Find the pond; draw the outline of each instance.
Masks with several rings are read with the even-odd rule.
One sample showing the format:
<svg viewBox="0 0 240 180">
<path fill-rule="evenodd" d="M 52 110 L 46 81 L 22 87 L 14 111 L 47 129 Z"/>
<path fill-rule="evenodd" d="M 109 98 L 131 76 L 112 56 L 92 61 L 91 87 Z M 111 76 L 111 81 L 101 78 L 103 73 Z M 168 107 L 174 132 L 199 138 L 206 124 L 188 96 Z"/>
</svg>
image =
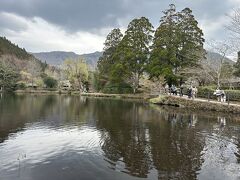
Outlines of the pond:
<svg viewBox="0 0 240 180">
<path fill-rule="evenodd" d="M 56 95 L 52 96 L 20 95 L 0 95 L 0 180 L 81 180 L 88 180 L 101 179 L 105 180 L 154 179 L 240 179 L 240 117 L 226 114 L 207 112 L 197 112 L 173 108 L 150 105 L 142 101 L 96 98 L 89 98 L 76 96 Z"/>
</svg>

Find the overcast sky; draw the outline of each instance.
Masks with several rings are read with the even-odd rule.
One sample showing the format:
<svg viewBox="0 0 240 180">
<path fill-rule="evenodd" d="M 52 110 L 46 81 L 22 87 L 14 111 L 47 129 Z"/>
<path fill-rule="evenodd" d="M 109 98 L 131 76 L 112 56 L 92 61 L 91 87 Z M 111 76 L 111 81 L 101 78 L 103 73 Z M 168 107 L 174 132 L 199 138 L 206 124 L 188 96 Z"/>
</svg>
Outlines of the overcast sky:
<svg viewBox="0 0 240 180">
<path fill-rule="evenodd" d="M 155 28 L 159 25 L 159 21 L 163 10 L 167 9 L 169 4 L 173 3 L 177 6 L 177 10 L 181 10 L 186 7 L 191 8 L 196 18 L 199 22 L 199 26 L 203 29 L 205 36 L 207 40 L 213 39 L 217 40 L 227 38 L 228 35 L 224 27 L 229 20 L 226 14 L 230 14 L 233 9 L 240 7 L 240 0 L 152 0 L 0 0 L 0 36 L 5 36 L 13 42 L 24 48 L 28 51 L 33 52 L 51 51 L 55 50 L 72 51 L 78 53 L 87 53 L 102 50 L 105 38 L 112 28 L 119 27 L 124 31 L 130 21 L 134 18 L 144 16 L 149 18 Z"/>
</svg>

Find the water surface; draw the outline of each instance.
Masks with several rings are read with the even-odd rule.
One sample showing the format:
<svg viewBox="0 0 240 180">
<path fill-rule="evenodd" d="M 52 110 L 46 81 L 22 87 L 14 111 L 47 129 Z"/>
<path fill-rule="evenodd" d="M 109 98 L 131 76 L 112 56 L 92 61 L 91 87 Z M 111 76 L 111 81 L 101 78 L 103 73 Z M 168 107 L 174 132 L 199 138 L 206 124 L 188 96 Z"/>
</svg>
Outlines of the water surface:
<svg viewBox="0 0 240 180">
<path fill-rule="evenodd" d="M 74 96 L 45 96 L 23 95 L 13 96 L 1 95 L 0 100 L 0 180 L 40 180 L 44 179 L 59 180 L 84 180 L 101 179 L 105 180 L 120 179 L 220 179 L 240 179 L 240 120 L 238 116 L 208 112 L 201 112 L 185 111 L 174 108 L 153 106 L 140 101 L 109 99 L 89 98 Z"/>
</svg>

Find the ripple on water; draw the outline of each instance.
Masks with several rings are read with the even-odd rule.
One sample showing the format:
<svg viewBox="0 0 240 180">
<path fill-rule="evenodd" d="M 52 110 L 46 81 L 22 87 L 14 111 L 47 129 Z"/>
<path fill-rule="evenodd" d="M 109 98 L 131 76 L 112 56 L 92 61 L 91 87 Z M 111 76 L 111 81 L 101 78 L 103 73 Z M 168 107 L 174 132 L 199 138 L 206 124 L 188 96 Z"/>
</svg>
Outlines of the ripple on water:
<svg viewBox="0 0 240 180">
<path fill-rule="evenodd" d="M 235 151 L 236 152 L 238 151 L 237 146 L 234 142 L 235 142 L 234 139 L 226 137 L 216 133 L 210 133 L 212 134 L 208 134 L 205 138 L 205 146 L 203 151 L 202 152 L 202 157 L 204 161 L 204 162 L 199 173 L 199 179 L 205 179 L 210 177 L 211 176 L 216 179 L 235 179 L 240 177 L 240 166 L 237 162 Z"/>
<path fill-rule="evenodd" d="M 55 128 L 57 129 L 45 127 L 38 124 L 31 127 L 30 126 L 24 131 L 15 134 L 9 137 L 1 146 L 1 154 L 0 169 L 3 170 L 12 171 L 18 169 L 19 163 L 24 164 L 32 165 L 41 164 L 46 164 L 50 163 L 51 158 L 53 161 L 56 157 L 61 156 L 63 157 L 70 152 L 73 152 L 77 154 L 87 154 L 88 152 L 92 154 L 98 154 L 102 152 L 99 148 L 99 140 L 100 142 L 99 134 L 96 129 L 85 126 L 80 128 L 75 127 L 71 128 Z"/>
</svg>

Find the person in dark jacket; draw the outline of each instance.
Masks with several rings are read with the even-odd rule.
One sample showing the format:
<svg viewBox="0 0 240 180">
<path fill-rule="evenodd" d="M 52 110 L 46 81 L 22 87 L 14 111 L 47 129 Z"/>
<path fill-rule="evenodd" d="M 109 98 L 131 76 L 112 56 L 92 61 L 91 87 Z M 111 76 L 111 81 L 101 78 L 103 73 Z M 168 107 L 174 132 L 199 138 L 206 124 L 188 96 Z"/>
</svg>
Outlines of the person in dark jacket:
<svg viewBox="0 0 240 180">
<path fill-rule="evenodd" d="M 192 97 L 192 86 L 188 88 L 188 98 L 191 99 Z"/>
</svg>

